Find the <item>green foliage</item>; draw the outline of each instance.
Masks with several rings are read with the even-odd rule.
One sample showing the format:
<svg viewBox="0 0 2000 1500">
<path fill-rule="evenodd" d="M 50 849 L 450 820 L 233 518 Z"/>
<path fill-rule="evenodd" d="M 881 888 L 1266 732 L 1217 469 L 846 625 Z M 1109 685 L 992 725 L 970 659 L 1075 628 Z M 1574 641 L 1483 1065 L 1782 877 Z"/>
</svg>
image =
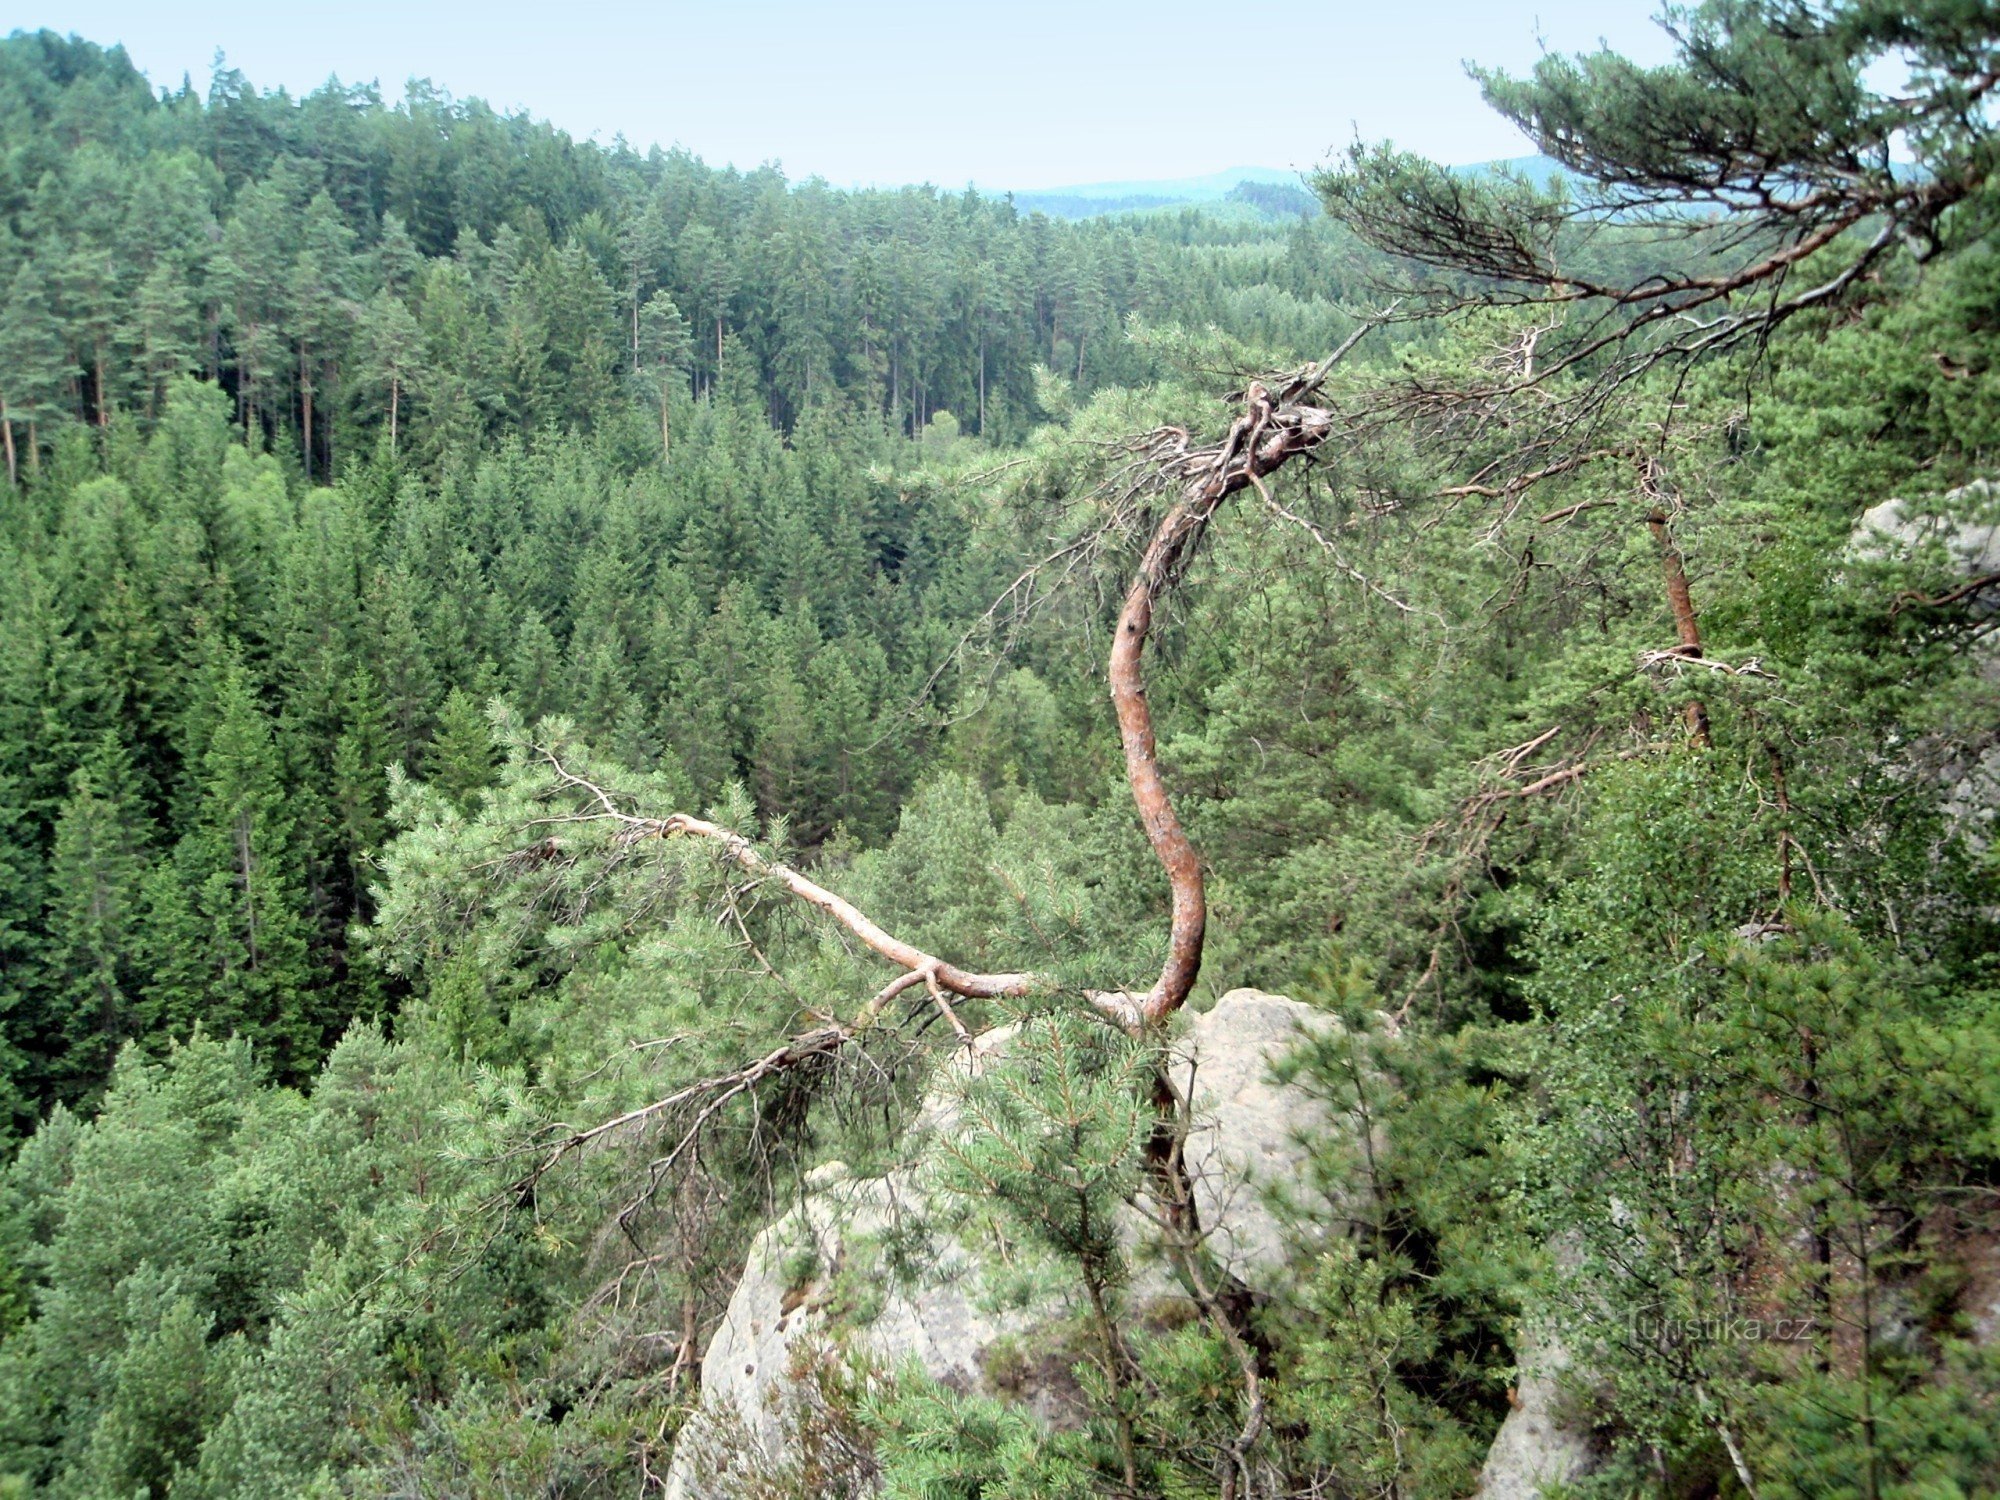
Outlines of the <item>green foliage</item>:
<svg viewBox="0 0 2000 1500">
<path fill-rule="evenodd" d="M 700 394 L 736 399 L 795 428 L 829 407 L 852 407 L 909 436 L 943 433 L 950 412 L 978 439 L 1022 436 L 1033 421 L 1037 365 L 1058 367 L 1089 389 L 1134 383 L 1151 372 L 1119 332 L 1126 316 L 1218 323 L 1272 344 L 1317 348 L 1342 321 L 1337 285 L 1294 277 L 1279 307 L 1263 294 L 1281 244 L 1273 227 L 1248 219 L 1188 226 L 1135 219 L 1082 226 L 1017 214 L 1008 201 L 904 190 L 835 193 L 820 183 L 789 185 L 775 169 L 717 170 L 687 155 L 602 147 L 420 87 L 399 105 L 368 89 L 261 94 L 237 71 L 221 70 L 208 94 L 155 98 L 121 50 L 81 74 L 53 33 L 19 33 L 1 43 L 0 117 L 9 122 L 8 291 L 0 423 L 18 472 L 34 471 L 64 421 L 102 422 L 119 409 L 155 416 L 161 393 L 183 373 L 226 378 L 244 427 L 295 455 L 306 478 L 324 480 L 370 454 L 437 465 L 468 459 L 502 433 L 579 429 L 635 435 L 627 390 L 648 408 L 661 453 L 672 450 L 674 406 Z"/>
<path fill-rule="evenodd" d="M 1322 1493 L 1361 1496 L 1393 1487 L 1409 1496 L 1462 1495 L 1484 1456 L 1485 1425 L 1458 1422 L 1411 1378 L 1411 1372 L 1437 1359 L 1437 1317 L 1419 1301 L 1392 1288 L 1390 1265 L 1344 1244 L 1318 1258 L 1302 1309 L 1324 1330 L 1289 1348 L 1281 1409 L 1284 1422 L 1305 1435 L 1301 1445 Z"/>
<path fill-rule="evenodd" d="M 1006 1057 L 962 1072 L 929 1182 L 935 1217 L 1069 1309 L 1032 1351 L 1074 1377 L 1075 1425 L 1055 1432 L 994 1384 L 971 1393 L 827 1356 L 806 1370 L 818 1433 L 768 1491 L 925 1497 L 1209 1493 L 1249 1408 L 1224 1325 L 1153 1291 L 1157 1047 L 1110 1031 L 1071 992 L 1130 987 L 1158 962 L 1166 891 L 1131 811 L 1096 663 L 1144 518 L 1104 509 L 1134 430 L 1224 431 L 1236 374 L 1326 352 L 1384 262 L 1339 224 L 1170 215 L 1063 225 L 969 193 L 854 192 L 585 143 L 418 84 L 394 107 L 368 89 L 261 94 L 238 74 L 157 99 L 122 54 L 40 33 L 0 41 L 0 439 L 0 1106 L 20 1138 L 0 1179 L 0 1490 L 72 1495 L 637 1494 L 657 1482 L 746 1246 L 819 1162 L 885 1167 L 952 1036 L 915 987 L 841 1058 L 728 1097 L 673 1156 L 711 1081 L 880 991 L 883 966 L 813 911 L 694 840 L 626 837 L 567 770 L 639 814 L 707 813 L 953 963 L 1050 978 L 1025 1014 L 968 1001 L 970 1027 L 1017 1022 Z M 1563 1331 L 1606 1493 L 1975 1494 L 1995 1488 L 1995 1356 L 1976 1335 L 2000 1169 L 1989 604 L 1946 548 L 1853 545 L 1857 516 L 1893 493 L 1941 524 L 1990 526 L 1993 451 L 2000 286 L 1989 205 L 1991 20 L 1975 5 L 1718 1 L 1679 15 L 1683 56 L 1656 70 L 1602 54 L 1481 81 L 1582 180 L 1561 188 L 1366 150 L 1321 188 L 1362 235 L 1445 271 L 1457 318 L 1375 333 L 1332 378 L 1330 403 L 1477 388 L 1539 346 L 1551 409 L 1601 393 L 1602 359 L 1547 373 L 1569 336 L 1462 277 L 1614 287 L 1765 254 L 1779 237 L 1651 213 L 1661 199 L 1830 224 L 1875 193 L 1898 230 L 1837 308 L 1813 303 L 1746 357 L 1625 379 L 1589 441 L 1650 455 L 1642 510 L 1627 461 L 1595 456 L 1496 500 L 1475 487 L 1522 458 L 1513 420 L 1371 425 L 1218 516 L 1147 658 L 1161 761 L 1210 877 L 1203 1002 L 1239 982 L 1320 998 L 1342 1018 L 1279 1069 L 1341 1119 L 1280 1205 L 1300 1233 L 1295 1278 L 1244 1301 L 1268 1418 L 1247 1458 L 1300 1494 L 1446 1496 L 1469 1490 L 1529 1329 Z M 930 1242 L 915 1232 L 839 1268 L 857 1318 Z M 1662 543 L 1689 577 L 1704 648 L 1675 654 Z M 1858 219 L 1792 282 L 1858 265 L 1877 223 Z M 1893 52 L 1914 67 L 1907 92 L 1878 94 L 1867 65 Z M 1025 582 L 1052 537 L 1088 541 Z"/>
<path fill-rule="evenodd" d="M 1982 1389 L 1978 1361 L 1959 1361 L 1948 1286 L 1923 1285 L 1947 1240 L 1977 1221 L 1957 1217 L 1993 1166 L 1991 1124 L 2000 1095 L 1989 992 L 1953 990 L 1936 961 L 1869 939 L 1841 916 L 1796 905 L 1757 921 L 1770 842 L 1746 838 L 1742 820 L 1759 812 L 1703 766 L 1670 773 L 1675 795 L 1661 799 L 1658 774 L 1631 772 L 1607 791 L 1589 832 L 1594 866 L 1547 915 L 1536 989 L 1553 1022 L 1538 1070 L 1548 1092 L 1538 1117 L 1517 1128 L 1531 1171 L 1531 1204 L 1561 1263 L 1551 1294 L 1569 1336 L 1585 1343 L 1632 1462 L 1696 1470 L 1733 1441 L 1759 1474 L 1864 1473 L 1872 1490 L 1946 1474 L 1973 1489 L 1992 1480 L 1991 1457 L 1970 1446 L 1940 1468 L 1938 1423 Z M 1943 1390 L 1932 1383 L 1939 1368 L 1957 1372 Z"/>
<path fill-rule="evenodd" d="M 62 1025 L 62 1034 L 41 1040 L 41 1047 L 76 1073 L 70 1087 L 88 1086 L 104 1075 L 125 1038 L 135 1030 L 135 1004 L 141 985 L 143 952 L 139 935 L 147 878 L 149 819 L 140 797 L 129 756 L 114 734 L 108 732 L 90 761 L 76 772 L 54 830 L 49 876 L 47 1001 L 51 1022 Z"/>
<path fill-rule="evenodd" d="M 1082 1500 L 1099 1493 L 1099 1480 L 1089 1462 L 1072 1451 L 1080 1446 L 1075 1440 L 1052 1435 L 1023 1411 L 986 1396 L 957 1394 L 927 1379 L 918 1371 L 904 1372 L 884 1389 L 870 1390 L 860 1408 L 860 1417 L 874 1441 L 884 1480 L 882 1494 L 899 1500 Z"/>
<path fill-rule="evenodd" d="M 152 1027 L 171 1035 L 186 1035 L 198 1023 L 251 1038 L 267 1051 L 278 1072 L 307 1069 L 322 1045 L 320 1018 L 315 1014 L 289 810 L 285 805 L 276 748 L 243 669 L 231 663 L 223 672 L 214 703 L 205 709 L 213 724 L 200 765 L 202 778 L 191 827 L 148 883 L 151 975 L 146 1000 Z"/>
<path fill-rule="evenodd" d="M 1075 1265 L 1095 1298 L 1117 1285 L 1126 1274 L 1115 1218 L 1116 1205 L 1133 1190 L 1141 1143 L 1153 1123 L 1139 1084 L 1151 1061 L 1146 1051 L 1099 1023 L 1062 1012 L 1024 1022 L 1003 1062 L 971 1078 L 958 1100 L 964 1126 L 941 1143 L 941 1187 L 949 1193 L 994 1206 L 1005 1222 L 1043 1251 Z"/>
</svg>

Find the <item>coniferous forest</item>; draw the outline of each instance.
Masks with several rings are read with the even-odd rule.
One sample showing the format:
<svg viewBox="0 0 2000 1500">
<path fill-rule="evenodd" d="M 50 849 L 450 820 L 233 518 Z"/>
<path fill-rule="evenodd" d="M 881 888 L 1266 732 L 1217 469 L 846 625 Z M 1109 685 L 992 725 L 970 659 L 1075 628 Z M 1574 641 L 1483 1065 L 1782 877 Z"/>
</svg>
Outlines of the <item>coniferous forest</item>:
<svg viewBox="0 0 2000 1500">
<path fill-rule="evenodd" d="M 1668 14 L 1675 60 L 1646 68 L 1604 51 L 1477 78 L 1560 172 L 1454 171 L 1382 144 L 1339 149 L 1298 190 L 1246 182 L 1219 204 L 1057 219 L 972 190 L 857 190 L 588 141 L 429 86 L 266 91 L 220 63 L 208 89 L 153 87 L 121 49 L 41 31 L 0 43 L 0 1495 L 863 1497 L 1926 1497 L 2000 1495 L 2000 132 L 2000 9 L 1986 0 L 1712 0 Z M 1283 1266 L 1247 1271 L 1202 1147 L 1215 1122 L 1185 1040 L 1244 989 L 1307 1018 L 1255 1081 L 1282 1103 L 1283 1178 L 1255 1189 Z M 764 1263 L 792 1336 L 732 1434 L 714 1419 L 732 1317 Z M 972 1279 L 996 1328 L 964 1380 L 896 1320 Z M 824 1216 L 845 1185 L 895 1201 L 831 1242 L 779 1231 Z"/>
</svg>

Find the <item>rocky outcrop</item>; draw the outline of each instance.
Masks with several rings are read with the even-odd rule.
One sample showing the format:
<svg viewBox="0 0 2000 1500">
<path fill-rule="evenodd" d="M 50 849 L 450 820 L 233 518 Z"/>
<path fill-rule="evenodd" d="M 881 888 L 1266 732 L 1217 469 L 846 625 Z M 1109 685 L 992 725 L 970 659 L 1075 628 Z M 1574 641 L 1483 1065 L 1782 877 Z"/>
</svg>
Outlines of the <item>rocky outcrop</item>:
<svg viewBox="0 0 2000 1500">
<path fill-rule="evenodd" d="M 1347 1216 L 1304 1201 L 1305 1138 L 1335 1128 L 1322 1104 L 1272 1076 L 1272 1063 L 1297 1047 L 1302 1031 L 1333 1027 L 1332 1018 L 1286 997 L 1241 988 L 1225 995 L 1209 1013 L 1192 1016 L 1176 1053 L 1176 1082 L 1191 1102 L 1194 1116 L 1184 1150 L 1199 1220 L 1207 1233 L 1207 1245 L 1221 1267 L 1255 1290 L 1270 1290 L 1294 1254 L 1311 1248 L 1290 1243 L 1288 1223 L 1304 1234 L 1324 1233 L 1326 1224 Z M 1285 1214 L 1286 1204 L 1309 1214 Z M 1338 1127 L 1354 1132 L 1351 1121 Z"/>
<path fill-rule="evenodd" d="M 702 1363 L 702 1402 L 677 1443 L 668 1489 L 670 1500 L 725 1500 L 739 1493 L 730 1465 L 784 1460 L 794 1427 L 787 1417 L 801 1393 L 801 1355 L 829 1337 L 891 1366 L 912 1361 L 947 1386 L 1005 1395 L 1055 1426 L 1075 1420 L 1081 1409 L 1064 1328 L 1074 1313 L 1060 1284 L 1006 1288 L 1004 1274 L 949 1234 L 926 1240 L 923 1275 L 905 1279 L 888 1274 L 881 1246 L 927 1220 L 921 1143 L 959 1125 L 952 1099 L 966 1079 L 1003 1061 L 1013 1032 L 1001 1027 L 956 1055 L 911 1128 L 911 1164 L 878 1177 L 859 1177 L 837 1162 L 815 1171 L 798 1206 L 759 1235 Z M 1208 1246 L 1222 1267 L 1253 1289 L 1274 1290 L 1302 1249 L 1291 1237 L 1299 1224 L 1337 1225 L 1350 1216 L 1338 1205 L 1314 1204 L 1305 1216 L 1286 1215 L 1279 1202 L 1305 1191 L 1306 1140 L 1338 1129 L 1377 1152 L 1392 1143 L 1360 1139 L 1353 1122 L 1331 1119 L 1322 1103 L 1272 1077 L 1272 1064 L 1307 1033 L 1335 1024 L 1325 1014 L 1284 997 L 1240 989 L 1185 1023 L 1173 1066 L 1195 1112 L 1185 1156 Z M 1587 1473 L 1595 1453 L 1563 1397 L 1569 1355 L 1554 1329 L 1524 1332 L 1512 1407 L 1487 1455 L 1476 1492 L 1480 1500 L 1528 1500 Z M 1857 561 L 1943 560 L 1960 583 L 2000 571 L 2000 488 L 1983 481 L 1926 504 L 1888 500 L 1862 516 L 1849 551 Z M 1982 841 L 2000 803 L 2000 746 L 1944 768 L 1957 817 Z M 1163 1267 L 1142 1258 L 1133 1301 L 1156 1308 L 1181 1296 Z M 2000 1294 L 1980 1303 L 1974 1327 L 1989 1339 L 2000 1322 Z M 2000 590 L 1964 606 L 1978 614 L 2000 609 Z M 1124 1227 L 1135 1247 L 1149 1232 L 1136 1214 Z M 1982 672 L 2000 679 L 2000 650 L 1982 657 Z"/>
<path fill-rule="evenodd" d="M 955 1095 L 966 1079 L 1005 1057 L 1013 1029 L 1001 1027 L 956 1055 L 912 1126 L 913 1164 L 876 1178 L 858 1178 L 836 1162 L 813 1173 L 801 1205 L 761 1233 L 702 1362 L 702 1404 L 677 1443 L 669 1484 L 670 1500 L 726 1500 L 735 1490 L 729 1470 L 745 1461 L 784 1459 L 801 1353 L 816 1339 L 838 1334 L 848 1346 L 892 1365 L 913 1359 L 933 1378 L 959 1389 L 1004 1393 L 1055 1425 L 1073 1419 L 1078 1399 L 1058 1332 L 1074 1313 L 1059 1286 L 1013 1296 L 989 1267 L 957 1240 L 940 1235 L 926 1245 L 926 1273 L 905 1283 L 874 1262 L 882 1239 L 924 1220 L 921 1149 L 924 1138 L 956 1127 Z M 1199 1213 L 1219 1261 L 1251 1287 L 1272 1287 L 1291 1257 L 1284 1220 L 1273 1199 L 1301 1191 L 1309 1138 L 1338 1127 L 1318 1101 L 1271 1078 L 1271 1065 L 1310 1032 L 1336 1024 L 1325 1013 L 1281 996 L 1241 989 L 1225 995 L 1209 1013 L 1190 1017 L 1175 1049 L 1175 1069 L 1194 1111 L 1186 1157 Z M 1141 1257 L 1134 1301 L 1157 1306 L 1181 1295 L 1164 1268 Z M 1147 1235 L 1137 1215 L 1124 1228 L 1135 1244 Z"/>
<path fill-rule="evenodd" d="M 914 1357 L 932 1377 L 964 1390 L 981 1384 L 983 1356 L 1004 1338 L 1026 1327 L 1034 1314 L 975 1297 L 979 1269 L 963 1245 L 946 1238 L 934 1247 L 930 1274 L 920 1286 L 885 1279 L 878 1308 L 855 1307 L 849 1291 L 871 1242 L 923 1217 L 925 1205 L 915 1168 L 899 1169 L 879 1178 L 857 1177 L 842 1162 L 825 1163 L 808 1177 L 802 1202 L 754 1239 L 741 1277 L 702 1358 L 702 1403 L 677 1443 L 668 1485 L 669 1500 L 718 1500 L 731 1494 L 729 1471 L 746 1460 L 782 1460 L 787 1446 L 795 1353 L 811 1336 L 842 1328 L 863 1349 L 896 1362 Z M 950 1062 L 953 1077 L 932 1092 L 911 1131 L 915 1137 L 953 1124 L 952 1094 L 966 1076 L 982 1072 L 1004 1054 L 1014 1027 L 987 1032 Z"/>
<path fill-rule="evenodd" d="M 1918 561 L 1929 548 L 1940 551 L 1950 573 L 1961 581 L 2000 572 L 2000 486 L 1980 479 L 1926 503 L 1892 497 L 1864 511 L 1855 529 L 1851 550 L 1859 557 L 1898 561 Z M 1968 600 L 1971 609 L 1985 614 L 2000 606 L 2000 595 L 1993 600 Z"/>
<path fill-rule="evenodd" d="M 1980 479 L 1929 501 L 1891 498 L 1865 511 L 1857 524 L 1849 548 L 1854 557 L 1875 561 L 1920 562 L 1928 557 L 1944 561 L 1946 591 L 2000 573 L 2000 484 Z M 1935 776 L 1945 788 L 1944 810 L 1949 824 L 1976 852 L 1989 848 L 2000 829 L 2000 735 L 1952 742 L 1928 741 L 1909 747 L 1908 760 Z M 1974 619 L 1989 620 L 2000 607 L 2000 584 L 1973 593 L 1952 605 Z M 2000 684 L 2000 640 L 1990 636 L 1972 649 L 1972 659 L 1981 677 Z"/>
<path fill-rule="evenodd" d="M 1561 1342 L 1545 1332 L 1525 1335 L 1518 1357 L 1519 1369 L 1510 1410 L 1494 1440 L 1481 1471 L 1474 1500 L 1535 1500 L 1546 1487 L 1573 1481 L 1587 1471 L 1594 1454 L 1588 1439 L 1566 1420 L 1559 1384 L 1570 1359 Z"/>
</svg>

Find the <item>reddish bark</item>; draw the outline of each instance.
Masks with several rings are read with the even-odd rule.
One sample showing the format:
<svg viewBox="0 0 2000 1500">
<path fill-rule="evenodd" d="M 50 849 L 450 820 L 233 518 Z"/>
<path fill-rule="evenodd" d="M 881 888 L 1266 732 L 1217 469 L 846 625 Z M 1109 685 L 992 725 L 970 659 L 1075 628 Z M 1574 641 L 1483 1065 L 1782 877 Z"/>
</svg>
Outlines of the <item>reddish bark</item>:
<svg viewBox="0 0 2000 1500">
<path fill-rule="evenodd" d="M 1169 879 L 1172 902 L 1168 954 L 1158 979 L 1137 1004 L 1145 1023 L 1158 1024 L 1185 1003 L 1199 974 L 1205 934 L 1205 887 L 1200 861 L 1177 816 L 1160 773 L 1154 729 L 1140 667 L 1158 598 L 1174 585 L 1217 507 L 1232 494 L 1249 486 L 1263 490 L 1262 476 L 1322 441 L 1335 425 L 1330 412 L 1298 403 L 1296 397 L 1313 388 L 1308 382 L 1285 393 L 1292 400 L 1275 400 L 1259 382 L 1250 383 L 1245 408 L 1219 449 L 1191 467 L 1178 499 L 1156 528 L 1124 601 L 1112 645 L 1108 673 L 1131 789 L 1146 834 Z"/>
<path fill-rule="evenodd" d="M 1332 412 L 1305 403 L 1333 365 L 1374 325 L 1364 325 L 1324 363 L 1290 381 L 1275 398 L 1260 382 L 1249 384 L 1244 409 L 1220 444 L 1189 452 L 1186 433 L 1172 428 L 1150 436 L 1146 447 L 1178 489 L 1177 497 L 1154 531 L 1120 610 L 1107 670 L 1135 805 L 1171 888 L 1171 919 L 1167 959 L 1155 983 L 1142 995 L 1099 991 L 1089 997 L 1101 1011 L 1135 1034 L 1160 1023 L 1186 1002 L 1200 971 L 1206 922 L 1205 886 L 1200 861 L 1174 809 L 1158 765 L 1156 740 L 1141 667 L 1157 601 L 1177 583 L 1208 523 L 1224 500 L 1244 488 L 1265 489 L 1263 477 L 1326 439 L 1336 428 Z M 600 787 L 570 773 L 551 755 L 549 761 L 563 781 L 590 794 L 601 810 L 593 815 L 620 824 L 628 837 L 694 836 L 718 844 L 732 861 L 756 878 L 771 880 L 838 921 L 870 949 L 903 969 L 871 999 L 852 1023 L 834 1025 L 827 1034 L 846 1038 L 871 1025 L 894 997 L 922 982 L 955 1025 L 945 993 L 977 999 L 1023 996 L 1044 983 L 1033 973 L 969 972 L 893 936 L 850 903 L 789 866 L 767 860 L 740 833 L 683 813 L 656 819 L 625 813 Z"/>
<path fill-rule="evenodd" d="M 1682 655 L 1699 659 L 1703 653 L 1701 638 L 1681 555 L 1669 532 L 1667 516 L 1656 509 L 1648 514 L 1647 523 L 1660 550 L 1669 606 L 1674 619 Z M 1709 722 L 1705 706 L 1699 699 L 1690 699 L 1684 711 L 1690 742 L 1699 749 L 1710 746 Z"/>
</svg>

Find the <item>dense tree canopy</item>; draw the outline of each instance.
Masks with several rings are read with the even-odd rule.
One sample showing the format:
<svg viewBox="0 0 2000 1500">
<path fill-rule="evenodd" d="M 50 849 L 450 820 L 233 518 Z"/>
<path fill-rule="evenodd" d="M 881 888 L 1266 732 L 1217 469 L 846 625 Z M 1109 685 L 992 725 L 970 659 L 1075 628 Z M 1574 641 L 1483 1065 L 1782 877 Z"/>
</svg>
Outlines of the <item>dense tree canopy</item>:
<svg viewBox="0 0 2000 1500">
<path fill-rule="evenodd" d="M 0 1079 L 0 1490 L 75 1496 L 656 1494 L 748 1239 L 829 1160 L 863 1176 L 901 1162 L 910 1109 L 958 1031 L 1022 1022 L 936 1176 L 937 1215 L 837 1282 L 844 1305 L 954 1232 L 1073 1299 L 1074 1422 L 829 1352 L 810 1461 L 741 1474 L 745 1496 L 1463 1496 L 1508 1405 L 1526 1327 L 1561 1331 L 1601 1495 L 1975 1495 L 2000 1486 L 2000 1354 L 1986 1333 L 2000 1158 L 1992 575 L 1949 543 L 1994 524 L 2000 300 L 1991 205 L 1996 19 L 1988 5 L 1719 0 L 1670 16 L 1680 57 L 1654 70 L 1602 53 L 1481 81 L 1570 177 L 1547 187 L 1362 147 L 1302 193 L 1245 190 L 1225 214 L 1151 212 L 1062 223 L 971 192 L 849 191 L 588 143 L 432 88 L 262 93 L 236 72 L 156 95 L 120 51 L 40 32 L 0 42 Z M 1143 595 L 1147 750 L 1203 892 L 1188 1004 L 1245 983 L 1292 994 L 1344 1018 L 1283 1066 L 1294 1087 L 1375 1121 L 1385 1154 L 1321 1139 L 1290 1210 L 1306 1247 L 1284 1292 L 1204 1295 L 1192 1320 L 1155 1316 L 1110 1213 L 1145 1200 L 1188 1286 L 1215 1268 L 1171 1194 L 1185 1129 L 1158 1069 L 1171 1020 L 1107 1027 L 1189 931 L 1126 780 L 1132 687 L 1111 644 Z M 1022 983 L 951 995 L 796 894 L 829 891 L 914 952 Z M 1859 516 L 1894 495 L 1903 540 L 1859 535 Z M 1770 1345 L 1728 1331 L 1781 1316 L 1808 1332 Z"/>
<path fill-rule="evenodd" d="M 717 171 L 684 154 L 580 146 L 546 125 L 416 86 L 393 108 L 372 89 L 330 84 L 302 99 L 258 92 L 236 71 L 219 69 L 205 98 L 188 87 L 156 99 L 123 53 L 42 32 L 5 43 L 0 269 L 9 284 L 8 434 L 33 464 L 64 416 L 105 425 L 117 411 L 150 414 L 174 374 L 200 374 L 232 393 L 237 417 L 321 477 L 412 423 L 432 461 L 472 451 L 499 434 L 613 426 L 626 376 L 698 394 L 737 378 L 785 428 L 834 394 L 910 434 L 947 409 L 977 436 L 1019 436 L 1035 416 L 1033 368 L 1044 362 L 1088 389 L 1140 379 L 1149 362 L 1122 337 L 1126 318 L 1216 321 L 1245 334 L 1310 348 L 1340 323 L 1322 232 L 1294 244 L 1252 220 L 1229 228 L 1184 216 L 1151 222 L 1071 224 L 1015 214 L 1009 202 L 921 189 L 843 194 L 815 181 L 792 186 L 774 169 Z M 659 343 L 676 313 L 697 332 L 685 351 Z"/>
</svg>

